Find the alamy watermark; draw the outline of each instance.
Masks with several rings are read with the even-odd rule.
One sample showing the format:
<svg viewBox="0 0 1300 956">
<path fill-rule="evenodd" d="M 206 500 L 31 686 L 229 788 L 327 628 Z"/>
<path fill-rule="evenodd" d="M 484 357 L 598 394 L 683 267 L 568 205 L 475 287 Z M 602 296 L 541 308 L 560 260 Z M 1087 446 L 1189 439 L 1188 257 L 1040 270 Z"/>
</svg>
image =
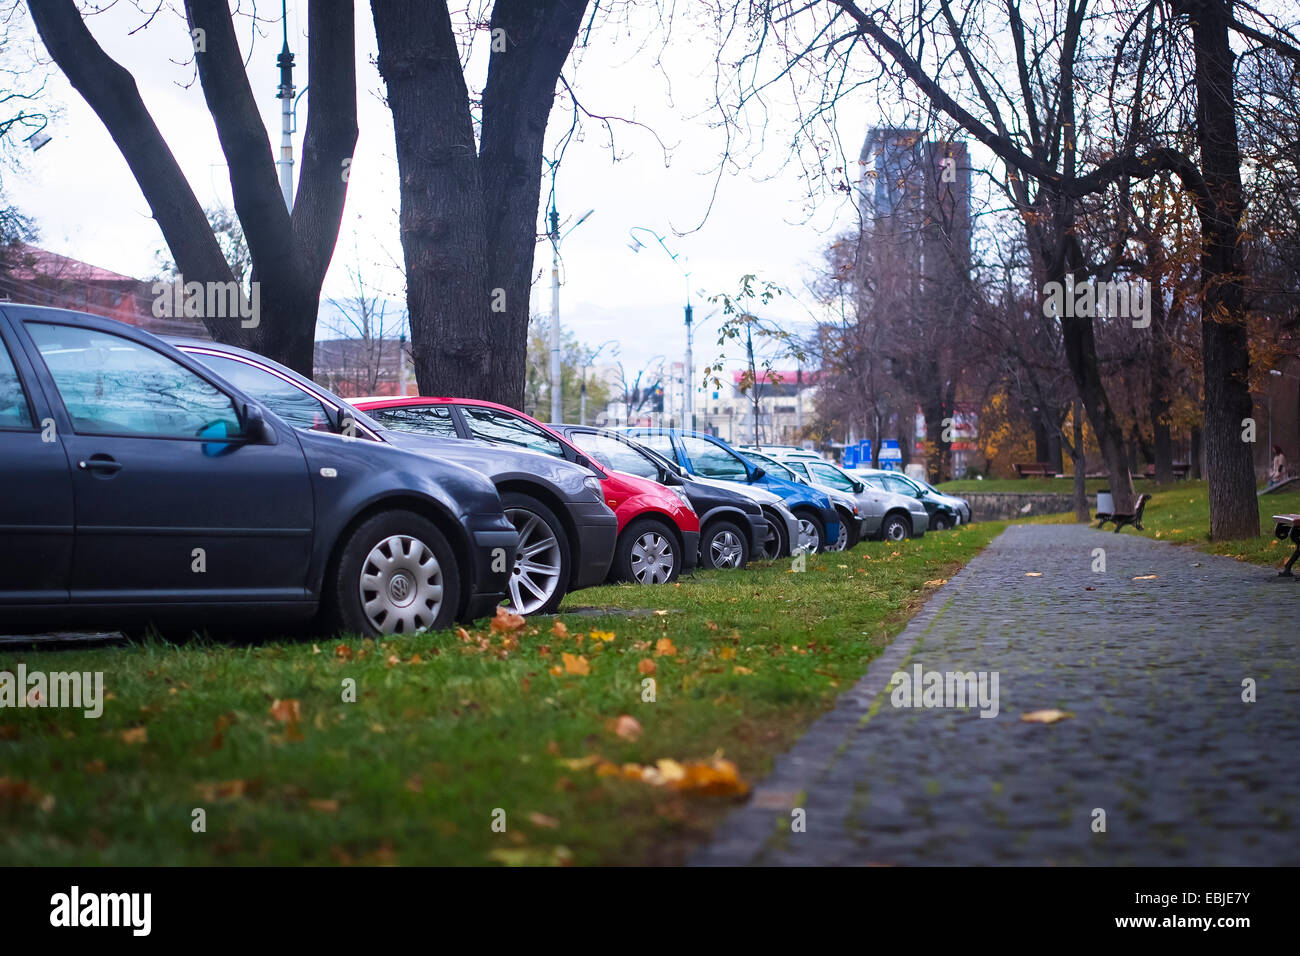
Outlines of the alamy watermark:
<svg viewBox="0 0 1300 956">
<path fill-rule="evenodd" d="M 1047 317 L 1106 317 L 1132 319 L 1132 328 L 1148 328 L 1151 319 L 1152 286 L 1147 279 L 1125 282 L 1105 281 L 1095 282 L 1088 280 L 1077 284 L 1073 275 L 1066 275 L 1064 283 L 1054 281 L 1046 283 L 1043 290 L 1044 295 L 1043 314 Z"/>
<path fill-rule="evenodd" d="M 103 672 L 58 672 L 28 671 L 22 663 L 13 671 L 0 671 L 0 708 L 43 708 L 48 707 L 82 709 L 86 718 L 97 719 L 103 714 Z"/>
<path fill-rule="evenodd" d="M 260 323 L 260 282 L 251 282 L 248 296 L 237 281 L 186 282 L 179 274 L 173 282 L 161 281 L 153 283 L 151 290 L 154 297 L 151 313 L 157 318 L 240 318 L 242 328 L 256 328 Z"/>
<path fill-rule="evenodd" d="M 894 672 L 889 683 L 893 688 L 890 699 L 894 707 L 931 708 L 965 708 L 978 706 L 981 718 L 995 718 L 999 711 L 999 675 L 998 671 L 954 672 L 925 671 L 920 664 L 915 664 L 911 674 L 902 671 Z"/>
</svg>

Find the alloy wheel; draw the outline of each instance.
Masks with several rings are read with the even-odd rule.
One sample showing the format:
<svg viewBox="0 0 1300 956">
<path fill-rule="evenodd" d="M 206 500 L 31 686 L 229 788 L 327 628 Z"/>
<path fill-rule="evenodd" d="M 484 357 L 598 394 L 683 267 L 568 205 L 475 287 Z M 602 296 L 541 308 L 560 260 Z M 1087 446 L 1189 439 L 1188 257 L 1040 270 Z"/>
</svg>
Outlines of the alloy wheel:
<svg viewBox="0 0 1300 956">
<path fill-rule="evenodd" d="M 417 633 L 430 627 L 437 617 L 443 600 L 443 572 L 433 552 L 422 540 L 409 535 L 400 534 L 387 537 L 373 547 L 362 564 L 359 583 L 362 608 L 371 624 L 382 634 Z"/>
<path fill-rule="evenodd" d="M 709 548 L 712 566 L 716 568 L 739 568 L 743 554 L 743 546 L 738 536 L 732 531 L 724 529 L 711 537 Z"/>
<path fill-rule="evenodd" d="M 798 546 L 804 549 L 806 553 L 815 553 L 821 549 L 821 537 L 818 528 L 811 520 L 804 518 L 799 518 L 799 533 Z"/>
<path fill-rule="evenodd" d="M 846 550 L 848 539 L 848 533 L 846 521 L 842 519 L 839 524 L 839 531 L 834 545 L 830 550 L 838 552 Z"/>
<path fill-rule="evenodd" d="M 533 613 L 546 604 L 554 594 L 561 572 L 560 546 L 550 527 L 535 513 L 522 509 L 506 509 L 506 514 L 515 526 L 519 539 L 514 567 L 509 581 L 510 609 L 522 615 Z"/>
</svg>

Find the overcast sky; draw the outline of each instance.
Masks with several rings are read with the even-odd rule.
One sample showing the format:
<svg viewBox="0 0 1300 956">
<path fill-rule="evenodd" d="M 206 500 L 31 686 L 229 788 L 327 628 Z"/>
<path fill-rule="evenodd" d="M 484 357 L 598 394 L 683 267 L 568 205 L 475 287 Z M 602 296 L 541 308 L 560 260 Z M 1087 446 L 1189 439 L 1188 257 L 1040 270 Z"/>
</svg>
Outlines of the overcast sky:
<svg viewBox="0 0 1300 956">
<path fill-rule="evenodd" d="M 741 275 L 753 273 L 800 293 L 804 302 L 786 301 L 765 313 L 807 328 L 812 305 L 803 288 L 828 241 L 857 221 L 844 197 L 810 207 L 797 171 L 780 169 L 792 131 L 791 114 L 776 101 L 767 144 L 754 169 L 723 175 L 711 212 L 709 206 L 723 140 L 710 107 L 717 53 L 697 30 L 676 28 L 666 47 L 651 23 L 602 24 L 599 15 L 589 43 L 565 70 L 585 108 L 594 113 L 636 118 L 659 137 L 627 123 L 614 123 L 615 152 L 603 128 L 586 120 L 584 137 L 569 146 L 557 178 L 561 220 L 574 221 L 589 208 L 596 211 L 563 242 L 562 322 L 591 347 L 613 338 L 629 371 L 658 354 L 679 360 L 686 344 L 681 312 L 686 284 L 677 266 L 655 244 L 633 255 L 629 228 L 644 225 L 664 235 L 691 272 L 691 286 L 708 294 L 734 289 Z M 47 92 L 61 112 L 47 130 L 54 139 L 28 160 L 26 169 L 7 178 L 9 197 L 38 222 L 41 246 L 122 273 L 143 277 L 153 274 L 162 237 L 126 164 L 94 113 L 55 70 Z M 203 205 L 230 203 L 229 180 L 215 132 L 190 64 L 190 41 L 180 18 L 164 11 L 149 26 L 131 4 L 121 3 L 87 20 L 99 43 L 134 75 L 143 97 Z M 342 229 L 325 290 L 326 297 L 345 297 L 352 288 L 347 269 L 359 261 L 369 280 L 401 298 L 401 276 L 385 264 L 402 259 L 397 229 L 396 165 L 390 114 L 383 104 L 369 4 L 357 4 L 359 136 Z M 239 23 L 250 79 L 278 154 L 280 120 L 275 59 L 281 43 L 278 24 L 262 24 L 267 34 L 254 39 L 249 19 Z M 843 106 L 840 133 L 854 159 L 868 124 L 879 121 L 869 102 Z M 306 1 L 289 2 L 290 45 L 297 55 L 296 84 L 306 83 Z M 550 247 L 539 244 L 534 269 L 533 312 L 550 311 Z M 697 332 L 695 362 L 699 368 L 716 356 L 716 318 Z M 551 141 L 570 124 L 569 110 L 557 106 L 551 117 Z M 715 309 L 696 294 L 696 323 Z M 298 128 L 305 129 L 310 92 L 299 103 Z"/>
</svg>

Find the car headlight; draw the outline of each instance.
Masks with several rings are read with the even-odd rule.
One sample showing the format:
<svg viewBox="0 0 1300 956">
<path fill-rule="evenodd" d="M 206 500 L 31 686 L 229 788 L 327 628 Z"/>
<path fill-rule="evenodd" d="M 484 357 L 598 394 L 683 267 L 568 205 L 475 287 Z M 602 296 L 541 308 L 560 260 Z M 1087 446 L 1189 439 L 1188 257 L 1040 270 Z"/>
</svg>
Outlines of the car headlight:
<svg viewBox="0 0 1300 956">
<path fill-rule="evenodd" d="M 688 496 L 684 490 L 679 487 L 670 487 L 669 490 L 673 492 L 682 502 L 687 509 L 694 513 L 694 508 Z"/>
<path fill-rule="evenodd" d="M 583 479 L 583 483 L 585 487 L 599 498 L 603 500 L 602 483 L 600 479 L 594 476 L 588 476 Z"/>
</svg>

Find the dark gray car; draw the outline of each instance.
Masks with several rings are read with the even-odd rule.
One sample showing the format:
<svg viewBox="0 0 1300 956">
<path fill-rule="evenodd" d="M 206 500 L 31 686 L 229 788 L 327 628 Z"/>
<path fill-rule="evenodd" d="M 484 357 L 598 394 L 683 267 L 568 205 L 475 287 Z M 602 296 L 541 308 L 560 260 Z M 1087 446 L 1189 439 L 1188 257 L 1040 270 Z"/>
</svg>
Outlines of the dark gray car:
<svg viewBox="0 0 1300 956">
<path fill-rule="evenodd" d="M 217 372 L 301 430 L 331 432 L 362 442 L 395 446 L 440 460 L 461 464 L 491 478 L 519 535 L 508 587 L 511 609 L 526 614 L 555 612 L 566 592 L 603 583 L 612 562 L 617 533 L 617 518 L 604 502 L 599 479 L 588 468 L 538 453 L 484 445 L 388 429 L 342 399 L 295 372 L 264 357 L 233 346 L 198 340 L 171 338 L 173 345 Z"/>
</svg>

